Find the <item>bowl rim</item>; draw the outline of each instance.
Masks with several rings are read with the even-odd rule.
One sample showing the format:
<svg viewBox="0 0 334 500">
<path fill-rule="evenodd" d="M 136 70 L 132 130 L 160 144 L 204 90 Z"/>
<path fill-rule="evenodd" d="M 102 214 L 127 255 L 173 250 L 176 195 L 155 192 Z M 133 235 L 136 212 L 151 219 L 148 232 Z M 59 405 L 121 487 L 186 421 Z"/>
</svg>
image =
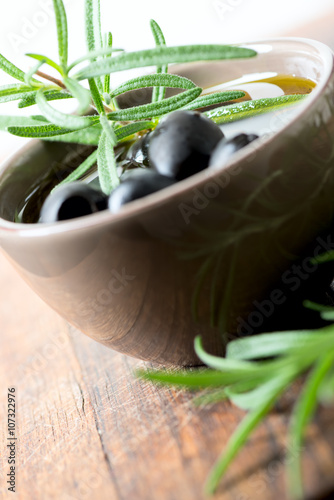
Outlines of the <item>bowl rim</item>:
<svg viewBox="0 0 334 500">
<path fill-rule="evenodd" d="M 253 49 L 259 46 L 287 42 L 301 43 L 317 49 L 325 65 L 325 68 L 320 81 L 296 114 L 285 124 L 268 137 L 256 141 L 252 148 L 247 147 L 235 153 L 231 159 L 223 168 L 216 169 L 206 169 L 171 186 L 125 205 L 120 212 L 114 214 L 106 210 L 85 216 L 55 223 L 32 224 L 11 222 L 0 217 L 0 235 L 7 237 L 40 238 L 69 232 L 74 233 L 85 231 L 95 227 L 119 223 L 124 220 L 130 219 L 152 209 L 157 208 L 167 201 L 177 197 L 184 192 L 188 192 L 200 187 L 205 182 L 212 181 L 224 171 L 236 166 L 236 164 L 244 160 L 249 156 L 259 152 L 296 123 L 302 115 L 306 114 L 326 88 L 334 71 L 334 53 L 330 47 L 320 41 L 299 37 L 278 37 L 269 39 L 262 39 L 252 42 L 232 44 Z M 0 166 L 0 174 L 4 173 L 24 152 L 29 151 L 42 142 L 38 139 L 32 139 L 3 162 Z M 174 68 L 180 67 L 185 65 L 175 65 Z M 262 53 L 267 51 L 263 49 Z"/>
</svg>

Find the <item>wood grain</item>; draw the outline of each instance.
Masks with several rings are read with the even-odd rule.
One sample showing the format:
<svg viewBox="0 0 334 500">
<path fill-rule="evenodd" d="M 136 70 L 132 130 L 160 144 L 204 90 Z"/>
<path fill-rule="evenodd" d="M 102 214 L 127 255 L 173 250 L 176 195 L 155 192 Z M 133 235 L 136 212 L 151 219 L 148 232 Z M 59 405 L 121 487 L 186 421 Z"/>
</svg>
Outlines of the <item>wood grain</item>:
<svg viewBox="0 0 334 500">
<path fill-rule="evenodd" d="M 5 258 L 0 255 L 0 379 L 1 417 L 0 498 L 23 500 L 154 500 L 205 500 L 202 488 L 207 473 L 244 414 L 228 403 L 197 409 L 192 403 L 192 395 L 186 392 L 158 387 L 139 380 L 132 374 L 136 368 L 149 365 L 114 352 L 96 343 L 73 329 L 37 297 L 17 275 Z M 287 498 L 285 492 L 283 459 L 290 402 L 294 400 L 296 392 L 291 390 L 286 399 L 256 432 L 229 470 L 215 498 L 219 500 L 283 500 Z M 321 409 L 310 427 L 303 455 L 303 468 L 308 498 L 323 498 L 334 489 L 334 409 Z M 18 454 L 17 491 L 15 495 L 7 491 L 6 478 L 8 471 L 6 448 L 6 389 L 13 386 L 17 389 Z M 334 46 L 334 40 L 328 17 L 322 22 L 299 31 L 298 35 L 312 36 Z"/>
<path fill-rule="evenodd" d="M 0 380 L 1 384 L 1 447 L 6 443 L 6 387 L 16 386 L 18 398 L 18 452 L 17 491 L 15 498 L 25 500 L 73 499 L 80 500 L 106 499 L 115 500 L 131 499 L 140 500 L 203 500 L 202 487 L 207 473 L 243 415 L 241 411 L 227 403 L 207 408 L 196 408 L 192 403 L 192 395 L 186 392 L 158 387 L 139 380 L 133 375 L 133 370 L 146 364 L 114 352 L 96 343 L 73 329 L 37 297 L 17 275 L 2 255 L 0 261 L 1 286 L 0 292 L 1 342 Z M 283 458 L 288 412 L 277 411 L 257 431 L 230 469 L 217 495 L 216 499 L 261 500 L 285 499 Z M 306 485 L 310 496 L 317 496 L 334 487 L 334 409 L 318 413 L 316 421 L 311 427 L 304 455 L 304 465 Z M 7 454 L 2 452 L 0 470 L 0 498 L 12 498 L 5 485 L 8 470 Z M 293 390 L 287 398 L 293 400 L 295 396 Z"/>
</svg>

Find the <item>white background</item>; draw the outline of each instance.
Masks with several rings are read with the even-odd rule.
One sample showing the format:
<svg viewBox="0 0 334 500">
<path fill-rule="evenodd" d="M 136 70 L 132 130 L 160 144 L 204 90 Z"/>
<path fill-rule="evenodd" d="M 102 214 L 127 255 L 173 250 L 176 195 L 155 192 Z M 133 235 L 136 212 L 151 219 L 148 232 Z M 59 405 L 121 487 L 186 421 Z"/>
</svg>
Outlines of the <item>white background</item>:
<svg viewBox="0 0 334 500">
<path fill-rule="evenodd" d="M 153 41 L 149 26 L 150 17 L 156 19 L 163 29 L 168 44 L 173 45 L 193 43 L 233 43 L 251 41 L 293 33 L 300 26 L 311 22 L 317 18 L 333 12 L 334 7 L 333 0 L 281 0 L 277 2 L 269 0 L 168 0 L 163 2 L 159 0 L 101 0 L 103 30 L 112 31 L 114 38 L 114 46 L 132 50 L 153 47 Z M 24 70 L 35 64 L 23 55 L 27 52 L 35 52 L 57 58 L 57 48 L 56 33 L 51 0 L 12 0 L 12 2 L 6 1 L 6 7 L 0 19 L 0 52 Z M 73 60 L 86 52 L 84 32 L 84 0 L 64 0 L 68 14 L 70 38 L 69 59 Z M 0 154 L 2 158 L 21 145 L 25 140 L 10 137 L 4 133 L 0 133 Z M 18 112 L 15 103 L 1 104 L 0 114 L 13 114 Z M 10 77 L 0 71 L 0 85 L 11 82 Z"/>
</svg>

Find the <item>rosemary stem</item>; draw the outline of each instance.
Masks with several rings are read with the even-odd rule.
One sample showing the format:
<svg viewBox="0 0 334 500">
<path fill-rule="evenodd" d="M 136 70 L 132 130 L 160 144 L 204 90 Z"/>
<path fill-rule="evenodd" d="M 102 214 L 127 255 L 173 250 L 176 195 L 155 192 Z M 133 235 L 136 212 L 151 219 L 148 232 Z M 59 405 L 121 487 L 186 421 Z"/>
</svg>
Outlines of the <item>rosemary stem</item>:
<svg viewBox="0 0 334 500">
<path fill-rule="evenodd" d="M 40 77 L 49 81 L 53 83 L 64 89 L 66 89 L 66 87 L 61 80 L 58 79 L 53 77 L 52 76 L 38 70 L 36 73 L 36 75 L 40 76 Z"/>
</svg>

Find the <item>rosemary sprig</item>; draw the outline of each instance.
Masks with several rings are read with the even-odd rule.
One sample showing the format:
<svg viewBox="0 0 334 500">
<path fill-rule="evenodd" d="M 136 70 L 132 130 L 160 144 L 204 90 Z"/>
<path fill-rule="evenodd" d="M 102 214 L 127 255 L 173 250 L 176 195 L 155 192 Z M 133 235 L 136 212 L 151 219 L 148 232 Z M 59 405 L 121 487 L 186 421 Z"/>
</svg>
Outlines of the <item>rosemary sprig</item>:
<svg viewBox="0 0 334 500">
<path fill-rule="evenodd" d="M 197 396 L 194 400 L 194 404 L 211 404 L 228 398 L 236 405 L 248 413 L 235 431 L 222 454 L 217 460 L 204 487 L 207 494 L 213 494 L 227 469 L 249 437 L 251 433 L 263 420 L 283 393 L 287 390 L 294 381 L 304 374 L 309 373 L 303 388 L 294 405 L 288 435 L 290 443 L 286 464 L 288 495 L 292 500 L 302 500 L 304 496 L 301 466 L 301 452 L 305 430 L 320 402 L 334 403 L 334 324 L 316 330 L 292 331 L 260 334 L 231 341 L 227 346 L 226 357 L 222 358 L 211 355 L 204 351 L 200 337 L 195 338 L 195 350 L 199 358 L 210 368 L 188 371 L 174 372 L 142 370 L 137 373 L 139 377 L 162 384 L 173 385 L 190 389 L 206 389 L 203 395 Z M 303 305 L 319 312 L 323 319 L 334 320 L 334 308 L 306 301 Z M 316 258 L 317 262 L 327 262 L 334 259 L 333 251 Z"/>
<path fill-rule="evenodd" d="M 17 136 L 94 145 L 98 147 L 97 159 L 101 187 L 107 194 L 118 184 L 113 149 L 120 140 L 133 139 L 133 135 L 144 130 L 153 130 L 164 115 L 179 109 L 198 109 L 202 107 L 221 104 L 242 97 L 244 92 L 230 91 L 201 96 L 202 89 L 189 79 L 168 73 L 168 64 L 198 61 L 256 57 L 254 50 L 238 46 L 220 45 L 194 45 L 167 47 L 163 32 L 156 21 L 151 20 L 150 24 L 156 46 L 152 49 L 130 52 L 114 47 L 111 33 L 102 34 L 101 23 L 100 0 L 85 0 L 85 28 L 88 53 L 72 62 L 68 63 L 68 23 L 63 0 L 53 0 L 58 39 L 59 62 L 41 54 L 31 53 L 26 55 L 38 63 L 25 72 L 0 54 L 0 68 L 20 83 L 0 87 L 0 103 L 17 100 L 19 109 L 38 105 L 42 116 L 34 117 L 6 116 L 0 117 L 0 127 Z M 272 101 L 264 99 L 252 109 L 245 102 L 209 112 L 208 116 L 218 122 L 237 119 L 266 110 L 272 110 L 301 98 L 293 95 Z M 125 109 L 118 109 L 117 97 L 127 92 L 143 88 L 153 88 L 152 102 Z M 156 74 L 141 76 L 127 81 L 115 89 L 111 88 L 111 73 L 136 68 L 143 68 L 156 65 Z M 55 109 L 49 102 L 74 98 L 78 101 L 77 115 L 63 113 Z M 84 173 L 90 160 L 86 160 L 68 179 L 80 179 L 80 172 Z M 58 72 L 58 78 L 41 71 L 42 64 Z M 171 97 L 165 98 L 166 88 L 177 88 L 181 92 Z M 92 116 L 88 114 L 92 106 L 100 116 Z M 74 72 L 78 65 L 86 62 L 86 66 Z"/>
<path fill-rule="evenodd" d="M 129 53 L 122 53 L 116 57 L 112 56 L 122 49 L 114 49 L 111 33 L 106 34 L 104 46 L 101 29 L 100 0 L 85 0 L 86 36 L 89 53 L 68 65 L 68 25 L 63 0 L 53 0 L 57 28 L 58 40 L 59 63 L 48 57 L 41 54 L 26 54 L 38 63 L 24 72 L 0 54 L 0 68 L 21 83 L 0 87 L 0 102 L 19 100 L 19 109 L 37 104 L 42 114 L 37 118 L 14 117 L 6 116 L 0 117 L 0 127 L 5 126 L 8 132 L 18 136 L 98 145 L 98 152 L 86 161 L 73 172 L 67 181 L 78 179 L 86 170 L 94 158 L 97 162 L 101 187 L 107 194 L 119 183 L 113 150 L 118 141 L 124 140 L 143 130 L 144 125 L 149 131 L 154 128 L 161 117 L 170 112 L 182 108 L 198 98 L 202 90 L 188 79 L 167 73 L 167 65 L 171 62 L 240 57 L 252 57 L 256 55 L 255 51 L 239 47 L 221 46 L 194 46 L 166 48 L 164 36 L 158 24 L 152 20 L 151 27 L 157 47 L 152 50 Z M 152 103 L 119 111 L 115 97 L 132 90 L 150 87 L 155 89 Z M 139 77 L 126 82 L 114 90 L 110 89 L 110 72 L 138 67 L 144 67 L 149 65 L 157 65 L 157 74 Z M 60 112 L 48 102 L 70 98 L 76 98 L 79 104 L 77 116 Z M 166 87 L 178 88 L 184 92 L 168 99 L 164 99 Z M 39 70 L 42 65 L 47 65 L 60 74 L 58 79 Z M 69 74 L 79 63 L 89 60 L 89 65 L 73 75 Z M 91 105 L 95 108 L 99 116 L 86 115 Z M 89 90 L 79 82 L 88 79 Z M 48 83 L 36 80 L 35 75 L 39 76 Z M 223 96 L 217 100 L 224 102 Z"/>
</svg>

